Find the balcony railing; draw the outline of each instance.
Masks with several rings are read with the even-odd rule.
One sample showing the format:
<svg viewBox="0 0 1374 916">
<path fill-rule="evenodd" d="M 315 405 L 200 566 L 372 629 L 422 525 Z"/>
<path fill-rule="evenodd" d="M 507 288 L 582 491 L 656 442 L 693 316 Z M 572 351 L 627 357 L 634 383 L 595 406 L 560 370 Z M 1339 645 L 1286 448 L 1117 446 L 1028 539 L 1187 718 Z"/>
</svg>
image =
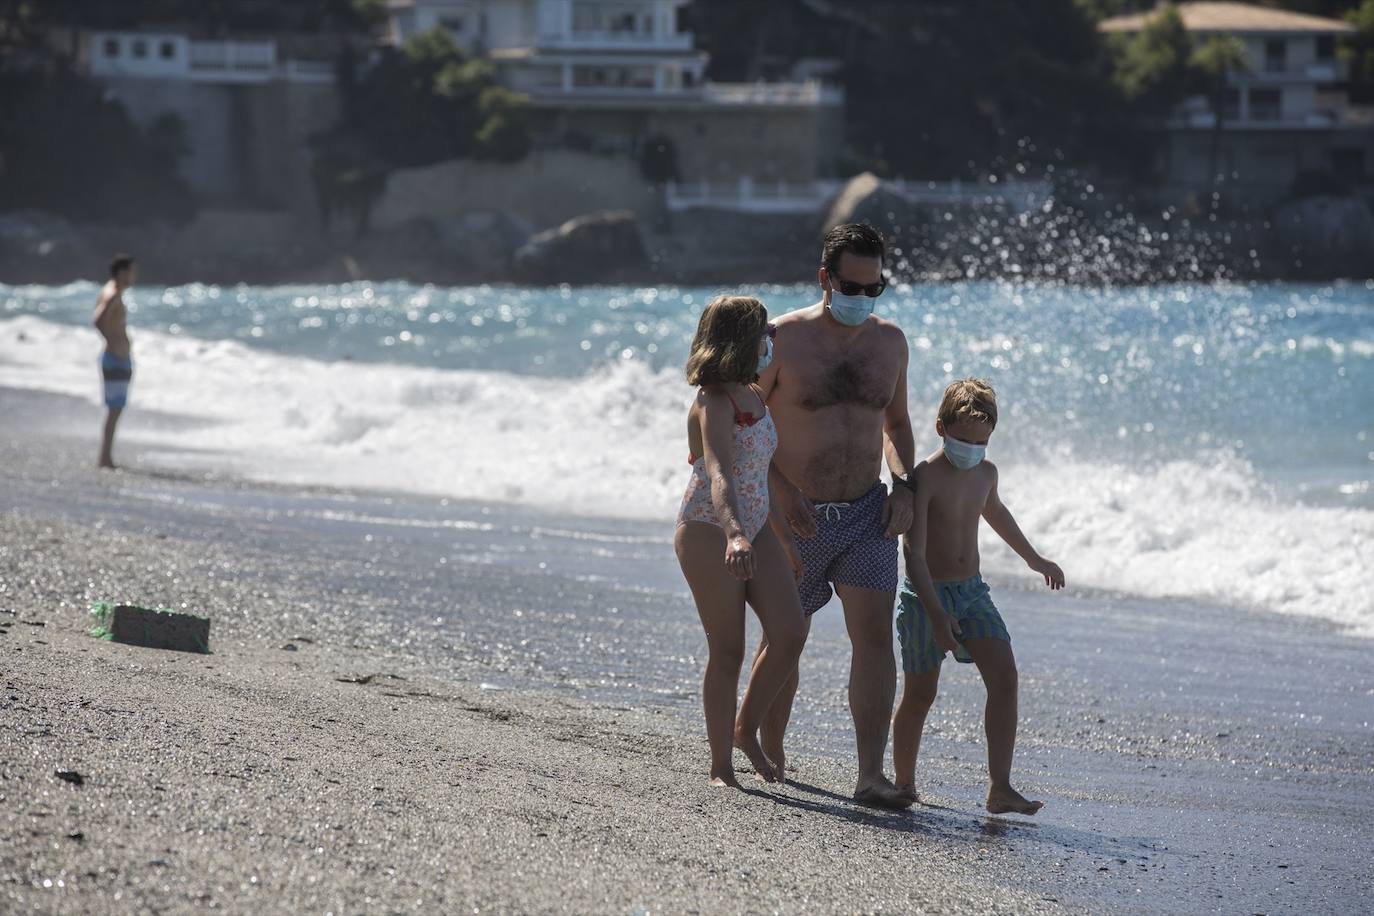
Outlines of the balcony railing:
<svg viewBox="0 0 1374 916">
<path fill-rule="evenodd" d="M 1349 74 L 1349 66 L 1346 61 L 1336 60 L 1310 62 L 1306 64 L 1291 64 L 1286 61 L 1272 61 L 1265 61 L 1263 67 L 1255 68 L 1238 76 L 1241 81 L 1279 82 L 1292 81 L 1337 82 L 1347 78 Z"/>
<path fill-rule="evenodd" d="M 813 105 L 841 105 L 844 98 L 842 89 L 823 85 L 815 80 L 796 83 L 707 83 L 704 88 L 704 95 L 707 101 L 718 104 Z"/>
<path fill-rule="evenodd" d="M 669 183 L 665 189 L 665 202 L 670 210 L 707 209 L 760 213 L 814 213 L 835 197 L 844 185 L 843 181 L 826 179 L 800 182 L 760 179 L 744 176 L 732 181 L 698 181 L 686 183 Z M 1043 181 L 1003 180 L 998 182 L 914 181 L 899 178 L 883 180 L 884 187 L 914 203 L 937 204 L 953 204 L 992 200 L 1001 201 L 1022 209 L 1028 209 L 1043 203 L 1052 194 L 1049 184 Z"/>
<path fill-rule="evenodd" d="M 693 33 L 680 32 L 663 35 L 650 32 L 622 31 L 583 31 L 560 34 L 547 34 L 539 37 L 539 47 L 546 50 L 607 51 L 622 50 L 675 52 L 692 51 L 694 43 Z"/>
<path fill-rule="evenodd" d="M 245 73 L 254 74 L 272 71 L 276 65 L 276 47 L 274 42 L 266 41 L 255 42 L 237 41 L 193 41 L 190 47 L 190 68 L 193 74 L 204 73 Z"/>
</svg>

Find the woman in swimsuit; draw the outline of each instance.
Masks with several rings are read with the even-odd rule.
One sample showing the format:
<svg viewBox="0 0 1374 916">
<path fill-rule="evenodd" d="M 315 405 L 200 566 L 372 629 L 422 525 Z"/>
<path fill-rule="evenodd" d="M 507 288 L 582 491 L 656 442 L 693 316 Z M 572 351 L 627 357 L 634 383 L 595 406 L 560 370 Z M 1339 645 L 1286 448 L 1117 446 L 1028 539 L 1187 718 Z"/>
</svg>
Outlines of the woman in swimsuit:
<svg viewBox="0 0 1374 916">
<path fill-rule="evenodd" d="M 703 700 L 711 758 L 711 782 L 720 786 L 737 786 L 732 761 L 733 747 L 741 749 L 765 781 L 781 781 L 785 775 L 762 753 L 757 734 L 766 710 L 797 664 L 807 634 L 795 581 L 801 568 L 787 523 L 771 506 L 768 473 L 778 434 L 755 381 L 771 356 L 773 330 L 762 302 L 750 297 L 720 296 L 709 303 L 701 317 L 686 368 L 687 382 L 700 388 L 688 414 L 691 475 L 677 520 L 674 546 L 706 632 L 709 655 L 703 679 Z M 755 609 L 768 643 L 753 667 L 746 699 L 736 718 L 736 700 L 741 666 L 745 655 L 745 601 Z"/>
</svg>

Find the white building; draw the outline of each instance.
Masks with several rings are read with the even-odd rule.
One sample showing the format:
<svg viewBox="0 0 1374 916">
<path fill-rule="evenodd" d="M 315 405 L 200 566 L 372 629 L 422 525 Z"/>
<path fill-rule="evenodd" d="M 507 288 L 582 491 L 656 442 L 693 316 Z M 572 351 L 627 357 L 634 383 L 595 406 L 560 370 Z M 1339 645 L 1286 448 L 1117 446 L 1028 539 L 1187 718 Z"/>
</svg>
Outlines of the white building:
<svg viewBox="0 0 1374 916">
<path fill-rule="evenodd" d="M 1229 98 L 1223 122 L 1236 129 L 1321 128 L 1347 121 L 1351 112 L 1340 84 L 1348 78 L 1348 65 L 1337 56 L 1337 39 L 1356 30 L 1344 21 L 1236 2 L 1187 2 L 1176 5 L 1187 31 L 1202 40 L 1216 35 L 1238 38 L 1247 48 L 1248 69 L 1228 74 Z M 1106 19 L 1098 26 L 1104 34 L 1137 32 L 1158 13 L 1152 12 Z M 1176 115 L 1180 124 L 1198 127 L 1213 127 L 1212 113 L 1206 109 L 1205 100 L 1197 100 Z"/>
<path fill-rule="evenodd" d="M 175 80 L 228 84 L 266 83 L 275 80 L 332 83 L 334 79 L 333 66 L 330 61 L 286 59 L 279 52 L 277 42 L 271 39 L 237 40 L 198 40 L 181 32 L 145 31 L 93 31 L 84 34 L 82 57 L 88 74 L 99 79 L 121 78 Z"/>
<path fill-rule="evenodd" d="M 608 99 L 652 93 L 658 95 L 699 94 L 707 57 L 693 49 L 692 34 L 677 30 L 678 9 L 688 0 L 439 0 L 391 0 L 390 38 L 398 45 L 415 34 L 437 27 L 445 28 L 468 53 L 497 60 L 511 87 L 541 97 L 566 95 L 601 96 Z"/>
<path fill-rule="evenodd" d="M 1213 161 L 1224 182 L 1262 202 L 1283 197 L 1297 186 L 1364 183 L 1374 156 L 1374 120 L 1367 111 L 1350 105 L 1345 87 L 1349 66 L 1338 56 L 1338 41 L 1355 30 L 1344 21 L 1238 2 L 1185 2 L 1175 5 L 1186 28 L 1200 42 L 1217 35 L 1240 39 L 1247 51 L 1247 67 L 1227 75 L 1228 88 L 1219 132 L 1210 99 L 1199 96 L 1182 103 L 1159 127 L 1166 137 L 1156 169 L 1163 184 L 1179 189 L 1211 187 Z M 1161 12 L 1157 11 L 1105 19 L 1098 28 L 1106 34 L 1136 33 Z"/>
<path fill-rule="evenodd" d="M 674 143 L 681 177 L 688 180 L 758 178 L 764 181 L 809 181 L 836 171 L 843 132 L 841 90 L 814 80 L 784 83 L 718 84 L 705 80 L 707 55 L 695 48 L 693 35 L 679 28 L 679 12 L 690 0 L 391 0 L 388 39 L 397 46 L 416 34 L 438 27 L 447 31 L 467 52 L 495 61 L 502 83 L 530 96 L 537 138 L 544 142 L 632 153 L 649 137 L 666 137 Z"/>
<path fill-rule="evenodd" d="M 167 30 L 91 31 L 79 35 L 78 64 L 124 106 L 135 122 L 147 126 L 170 114 L 180 121 L 188 148 L 180 173 L 205 202 L 290 207 L 304 213 L 310 209 L 308 137 L 333 124 L 338 108 L 333 62 L 325 57 L 306 59 L 284 52 L 281 40 L 270 38 L 201 40 L 183 31 Z"/>
</svg>

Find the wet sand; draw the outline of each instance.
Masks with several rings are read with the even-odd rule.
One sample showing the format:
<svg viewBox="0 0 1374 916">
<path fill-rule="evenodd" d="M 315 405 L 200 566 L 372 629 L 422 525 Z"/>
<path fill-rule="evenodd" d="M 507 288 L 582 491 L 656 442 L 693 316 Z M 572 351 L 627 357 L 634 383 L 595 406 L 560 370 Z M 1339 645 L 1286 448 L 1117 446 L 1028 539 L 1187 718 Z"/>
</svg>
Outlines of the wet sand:
<svg viewBox="0 0 1374 916">
<path fill-rule="evenodd" d="M 984 815 L 979 685 L 967 669 L 950 670 L 931 722 L 920 773 L 926 804 L 902 815 L 852 805 L 851 741 L 843 690 L 847 654 L 837 613 L 824 611 L 806 655 L 789 786 L 709 789 L 695 691 L 704 640 L 672 566 L 666 535 L 655 527 L 541 515 L 506 507 L 261 486 L 190 472 L 151 444 L 164 417 L 143 417 L 126 429 L 130 473 L 97 474 L 83 432 L 97 412 L 67 399 L 0 390 L 0 828 L 0 911 L 26 912 L 458 910 L 541 912 L 929 911 L 1360 912 L 1373 889 L 1374 644 L 1313 620 L 1100 595 L 1048 596 L 994 581 L 1021 658 L 1024 722 L 1017 767 L 1022 785 L 1049 804 L 1036 819 Z M 121 597 L 208 612 L 215 621 L 209 657 L 138 649 L 85 637 L 89 602 Z M 80 787 L 56 778 L 57 768 L 82 773 Z"/>
</svg>

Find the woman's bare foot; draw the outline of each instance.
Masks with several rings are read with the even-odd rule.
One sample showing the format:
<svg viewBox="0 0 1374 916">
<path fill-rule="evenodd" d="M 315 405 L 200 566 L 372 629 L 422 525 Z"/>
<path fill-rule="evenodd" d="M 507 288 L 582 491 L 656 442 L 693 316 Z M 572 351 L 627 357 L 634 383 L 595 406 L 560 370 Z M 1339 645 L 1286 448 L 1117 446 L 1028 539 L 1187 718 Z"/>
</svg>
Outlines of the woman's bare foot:
<svg viewBox="0 0 1374 916">
<path fill-rule="evenodd" d="M 780 781 L 777 768 L 763 751 L 757 739 L 757 735 L 737 728 L 734 734 L 734 741 L 735 747 L 742 751 L 748 758 L 760 777 L 769 782 L 776 782 Z"/>
<path fill-rule="evenodd" d="M 773 763 L 778 782 L 786 782 L 786 764 L 785 753 L 780 743 L 775 745 L 765 737 L 761 746 L 766 757 Z"/>
<path fill-rule="evenodd" d="M 853 797 L 856 802 L 867 806 L 895 810 L 905 810 L 914 803 L 914 798 L 907 795 L 884 777 L 877 781 L 856 786 Z"/>
<path fill-rule="evenodd" d="M 990 788 L 985 808 L 992 814 L 1019 813 L 1027 815 L 1035 815 L 1043 806 L 1043 802 L 1028 800 L 1009 785 L 1000 787 L 994 786 Z"/>
</svg>

